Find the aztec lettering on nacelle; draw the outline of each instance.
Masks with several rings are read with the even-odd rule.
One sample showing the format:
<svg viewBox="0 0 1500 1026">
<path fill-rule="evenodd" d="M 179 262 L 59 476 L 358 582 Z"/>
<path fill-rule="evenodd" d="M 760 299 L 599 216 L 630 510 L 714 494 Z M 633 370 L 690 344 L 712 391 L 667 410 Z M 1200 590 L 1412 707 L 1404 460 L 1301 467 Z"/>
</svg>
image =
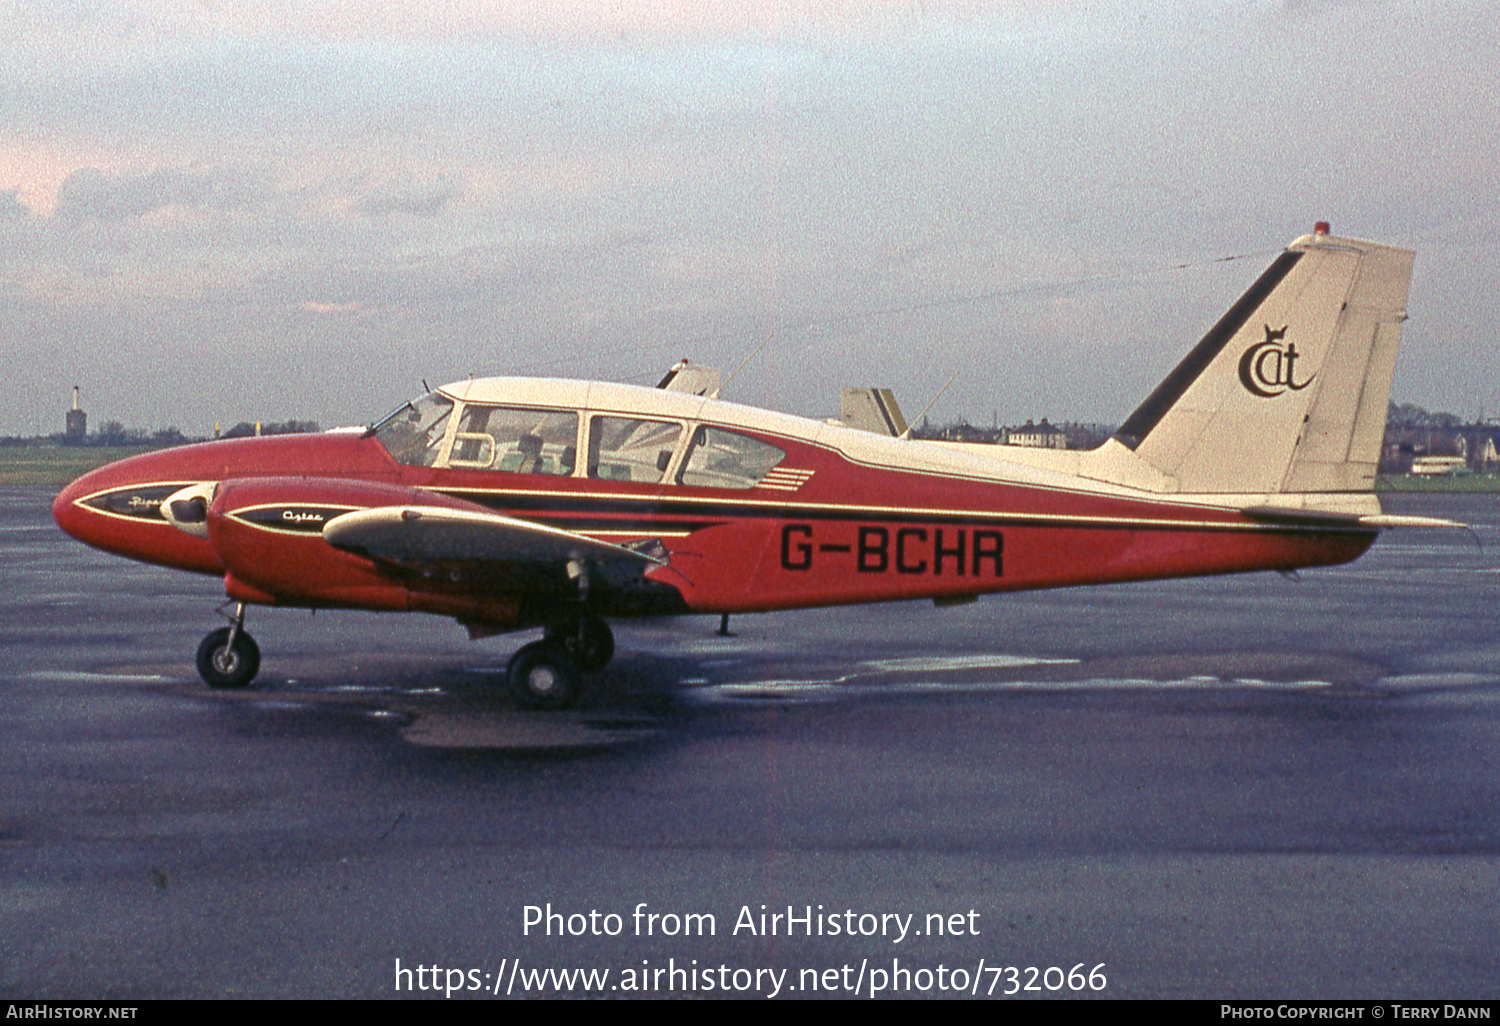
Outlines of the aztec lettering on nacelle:
<svg viewBox="0 0 1500 1026">
<path fill-rule="evenodd" d="M 782 569 L 797 571 L 810 570 L 817 556 L 832 554 L 853 557 L 854 569 L 861 573 L 881 573 L 980 576 L 987 572 L 997 578 L 1003 574 L 1003 534 L 997 530 L 942 527 L 892 527 L 864 524 L 857 528 L 857 541 L 853 543 L 816 542 L 812 524 L 788 523 L 781 530 L 780 561 Z"/>
</svg>

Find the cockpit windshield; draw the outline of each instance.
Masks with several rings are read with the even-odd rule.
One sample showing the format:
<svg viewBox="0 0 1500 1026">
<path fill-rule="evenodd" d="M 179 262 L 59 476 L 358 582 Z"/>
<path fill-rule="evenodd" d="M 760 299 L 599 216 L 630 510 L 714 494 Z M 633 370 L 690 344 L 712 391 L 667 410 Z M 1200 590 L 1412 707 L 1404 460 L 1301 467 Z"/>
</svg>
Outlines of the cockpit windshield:
<svg viewBox="0 0 1500 1026">
<path fill-rule="evenodd" d="M 432 466 L 440 454 L 449 418 L 454 408 L 454 401 L 438 392 L 433 392 L 400 408 L 374 427 L 375 436 L 395 460 L 403 464 L 414 466 Z"/>
</svg>

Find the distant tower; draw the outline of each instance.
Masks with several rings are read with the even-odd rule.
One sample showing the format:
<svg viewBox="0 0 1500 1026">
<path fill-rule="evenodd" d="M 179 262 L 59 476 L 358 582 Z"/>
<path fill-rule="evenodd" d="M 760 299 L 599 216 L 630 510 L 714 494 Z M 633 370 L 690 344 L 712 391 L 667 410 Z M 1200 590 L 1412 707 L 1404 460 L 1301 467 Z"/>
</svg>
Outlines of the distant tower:
<svg viewBox="0 0 1500 1026">
<path fill-rule="evenodd" d="M 80 407 L 79 386 L 73 387 L 72 406 L 66 415 L 65 430 L 65 443 L 75 445 L 84 444 L 87 428 L 87 414 Z"/>
</svg>

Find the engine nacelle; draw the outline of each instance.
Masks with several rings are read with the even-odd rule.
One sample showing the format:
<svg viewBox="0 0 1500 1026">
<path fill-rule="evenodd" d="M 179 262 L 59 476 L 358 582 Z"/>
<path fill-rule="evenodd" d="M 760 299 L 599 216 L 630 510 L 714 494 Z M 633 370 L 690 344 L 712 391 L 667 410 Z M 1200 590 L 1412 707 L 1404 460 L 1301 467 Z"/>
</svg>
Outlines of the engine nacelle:
<svg viewBox="0 0 1500 1026">
<path fill-rule="evenodd" d="M 465 620 L 504 625 L 516 622 L 520 613 L 519 597 L 482 591 L 460 581 L 426 575 L 419 569 L 380 561 L 334 547 L 325 540 L 322 528 L 333 518 L 355 510 L 387 506 L 423 505 L 474 510 L 483 508 L 445 496 L 412 488 L 339 479 L 253 478 L 219 483 L 205 516 L 207 537 L 225 570 L 226 593 L 237 600 L 261 604 L 429 612 Z"/>
</svg>

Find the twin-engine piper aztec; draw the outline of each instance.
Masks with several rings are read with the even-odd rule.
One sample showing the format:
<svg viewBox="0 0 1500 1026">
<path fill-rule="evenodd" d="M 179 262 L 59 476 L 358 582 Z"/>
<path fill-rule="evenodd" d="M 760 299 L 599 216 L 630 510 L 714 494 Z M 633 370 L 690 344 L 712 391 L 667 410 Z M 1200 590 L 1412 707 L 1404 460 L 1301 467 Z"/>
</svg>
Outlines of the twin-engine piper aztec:
<svg viewBox="0 0 1500 1026">
<path fill-rule="evenodd" d="M 92 546 L 142 561 L 222 577 L 234 614 L 198 647 L 198 671 L 214 687 L 244 687 L 259 671 L 259 649 L 243 627 L 246 604 L 425 612 L 456 618 L 475 637 L 536 626 L 546 631 L 509 661 L 508 683 L 523 704 L 556 709 L 576 701 L 581 673 L 602 670 L 614 653 L 607 617 L 733 613 L 924 598 L 946 605 L 991 592 L 1340 564 L 1360 556 L 1384 527 L 1448 522 L 1384 515 L 1372 490 L 1413 263 L 1409 250 L 1331 235 L 1323 222 L 1283 252 L 1108 441 L 1089 452 L 912 440 L 884 390 L 850 390 L 878 413 L 863 428 L 754 409 L 717 400 L 716 377 L 691 366 L 656 389 L 597 382 L 500 378 L 457 382 L 410 402 L 368 429 L 212 442 L 136 456 L 80 477 L 55 500 L 54 517 L 63 530 Z"/>
</svg>

